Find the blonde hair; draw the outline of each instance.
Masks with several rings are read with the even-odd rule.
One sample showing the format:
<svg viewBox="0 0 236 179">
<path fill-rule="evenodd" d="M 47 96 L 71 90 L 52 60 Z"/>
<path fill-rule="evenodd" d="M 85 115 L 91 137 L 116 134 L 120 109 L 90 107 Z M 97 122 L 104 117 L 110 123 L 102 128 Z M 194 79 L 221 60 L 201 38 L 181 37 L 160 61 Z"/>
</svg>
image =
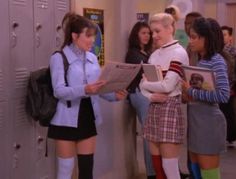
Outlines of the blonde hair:
<svg viewBox="0 0 236 179">
<path fill-rule="evenodd" d="M 158 13 L 154 15 L 150 18 L 150 24 L 155 23 L 159 23 L 163 25 L 165 27 L 167 27 L 172 26 L 175 30 L 175 21 L 171 15 L 166 13 Z"/>
</svg>

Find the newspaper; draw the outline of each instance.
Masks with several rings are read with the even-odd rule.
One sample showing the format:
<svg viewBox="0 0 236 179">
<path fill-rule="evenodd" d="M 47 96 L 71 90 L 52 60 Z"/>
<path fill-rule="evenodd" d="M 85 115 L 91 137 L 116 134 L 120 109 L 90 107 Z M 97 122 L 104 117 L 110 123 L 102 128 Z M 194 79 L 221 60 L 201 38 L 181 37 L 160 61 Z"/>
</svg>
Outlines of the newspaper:
<svg viewBox="0 0 236 179">
<path fill-rule="evenodd" d="M 139 72 L 141 68 L 141 64 L 131 64 L 115 62 L 107 62 L 103 68 L 102 72 L 99 78 L 99 80 L 104 80 L 107 82 L 106 83 L 98 92 L 98 94 L 100 94 L 118 91 L 118 90 L 122 90 L 126 89 Z"/>
</svg>

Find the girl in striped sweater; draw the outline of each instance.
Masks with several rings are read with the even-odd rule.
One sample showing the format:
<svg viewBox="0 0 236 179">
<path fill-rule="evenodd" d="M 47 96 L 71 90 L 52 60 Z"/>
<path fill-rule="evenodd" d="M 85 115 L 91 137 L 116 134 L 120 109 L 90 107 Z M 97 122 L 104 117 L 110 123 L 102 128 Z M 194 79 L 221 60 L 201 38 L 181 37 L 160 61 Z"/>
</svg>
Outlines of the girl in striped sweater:
<svg viewBox="0 0 236 179">
<path fill-rule="evenodd" d="M 190 46 L 191 50 L 198 53 L 200 59 L 197 66 L 204 67 L 210 69 L 214 72 L 216 84 L 215 85 L 215 90 L 209 91 L 201 89 L 197 89 L 189 86 L 188 82 L 183 82 L 183 91 L 192 100 L 188 102 L 188 147 L 192 164 L 192 168 L 195 179 L 220 179 L 219 168 L 219 154 L 223 151 L 225 151 L 226 127 L 226 120 L 217 103 L 226 103 L 229 98 L 229 86 L 227 72 L 227 66 L 224 57 L 222 56 L 223 44 L 223 36 L 219 24 L 214 19 L 198 18 L 193 23 L 190 32 Z"/>
</svg>

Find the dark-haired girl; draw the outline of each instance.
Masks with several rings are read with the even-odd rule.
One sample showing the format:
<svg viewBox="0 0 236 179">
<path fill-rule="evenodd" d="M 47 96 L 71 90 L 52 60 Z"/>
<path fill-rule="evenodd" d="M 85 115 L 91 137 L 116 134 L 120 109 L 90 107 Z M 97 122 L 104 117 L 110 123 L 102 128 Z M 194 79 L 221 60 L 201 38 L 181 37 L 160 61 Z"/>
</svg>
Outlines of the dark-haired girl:
<svg viewBox="0 0 236 179">
<path fill-rule="evenodd" d="M 209 91 L 201 89 L 197 89 L 190 87 L 185 81 L 183 84 L 183 91 L 193 100 L 188 103 L 188 147 L 190 154 L 191 161 L 194 166 L 194 178 L 199 179 L 220 179 L 219 164 L 219 154 L 225 150 L 226 126 L 226 120 L 219 108 L 218 103 L 226 103 L 229 98 L 229 87 L 226 62 L 222 55 L 223 45 L 223 36 L 219 24 L 213 19 L 207 19 L 202 17 L 195 20 L 192 25 L 190 31 L 190 47 L 193 52 L 197 52 L 200 58 L 197 66 L 208 68 L 214 72 L 215 80 L 215 90 Z"/>
<path fill-rule="evenodd" d="M 96 32 L 96 26 L 86 18 L 72 13 L 67 13 L 62 22 L 65 38 L 62 49 L 68 60 L 69 64 L 67 75 L 68 87 L 65 84 L 64 70 L 62 56 L 58 53 L 53 55 L 50 60 L 50 68 L 53 88 L 55 97 L 58 98 L 57 109 L 49 127 L 48 136 L 50 138 L 55 139 L 57 156 L 57 179 L 70 179 L 73 171 L 75 158 L 76 154 L 78 158 L 79 175 L 79 179 L 93 179 L 93 157 L 95 146 L 97 132 L 95 123 L 100 123 L 102 119 L 100 111 L 97 92 L 106 83 L 103 81 L 98 81 L 100 69 L 96 56 L 89 52 L 89 51 L 93 44 Z M 104 98 L 111 101 L 122 99 L 126 96 L 126 91 L 117 91 L 119 92 L 102 95 Z M 67 101 L 70 101 L 71 105 L 68 105 Z"/>
</svg>

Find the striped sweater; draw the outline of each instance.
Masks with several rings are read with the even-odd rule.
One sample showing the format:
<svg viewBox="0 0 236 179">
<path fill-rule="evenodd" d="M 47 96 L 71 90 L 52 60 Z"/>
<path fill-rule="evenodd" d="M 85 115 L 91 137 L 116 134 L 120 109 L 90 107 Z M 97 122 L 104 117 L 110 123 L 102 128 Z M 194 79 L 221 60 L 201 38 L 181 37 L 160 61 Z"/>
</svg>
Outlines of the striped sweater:
<svg viewBox="0 0 236 179">
<path fill-rule="evenodd" d="M 189 88 L 188 91 L 189 96 L 190 96 L 195 100 L 203 101 L 207 102 L 216 103 L 225 103 L 228 101 L 230 93 L 227 71 L 227 66 L 223 57 L 219 54 L 214 54 L 216 55 L 212 56 L 211 60 L 205 60 L 203 59 L 198 62 L 197 66 L 203 67 L 206 68 L 213 70 L 214 74 L 215 74 L 216 88 L 214 91 L 210 91 L 198 89 Z"/>
</svg>

